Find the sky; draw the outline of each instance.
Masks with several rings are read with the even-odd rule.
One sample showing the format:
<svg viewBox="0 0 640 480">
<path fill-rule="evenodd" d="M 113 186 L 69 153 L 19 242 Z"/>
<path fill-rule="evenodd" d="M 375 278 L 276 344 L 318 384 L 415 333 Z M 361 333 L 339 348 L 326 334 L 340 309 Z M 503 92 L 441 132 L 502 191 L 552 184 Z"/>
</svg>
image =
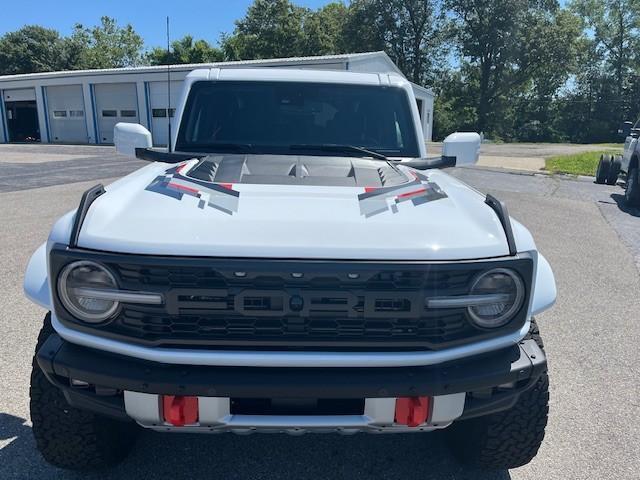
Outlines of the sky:
<svg viewBox="0 0 640 480">
<path fill-rule="evenodd" d="M 149 1 L 130 0 L 0 0 L 0 35 L 28 24 L 36 24 L 57 30 L 63 35 L 68 35 L 76 22 L 88 26 L 98 24 L 101 16 L 112 16 L 122 25 L 131 23 L 136 31 L 144 38 L 146 48 L 165 45 L 166 41 L 165 31 L 166 15 L 170 16 L 171 30 L 171 38 L 175 40 L 189 33 L 196 38 L 201 38 L 215 44 L 223 32 L 232 33 L 235 19 L 243 17 L 252 0 L 155 0 Z M 294 0 L 296 4 L 314 9 L 331 2 L 328 0 Z"/>
</svg>

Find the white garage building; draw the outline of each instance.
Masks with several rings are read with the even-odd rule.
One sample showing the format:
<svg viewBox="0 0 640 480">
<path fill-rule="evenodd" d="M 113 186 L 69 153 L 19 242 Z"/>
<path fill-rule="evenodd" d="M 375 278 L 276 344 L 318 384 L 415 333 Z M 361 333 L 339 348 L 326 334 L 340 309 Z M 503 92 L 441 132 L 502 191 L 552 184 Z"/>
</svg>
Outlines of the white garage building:
<svg viewBox="0 0 640 480">
<path fill-rule="evenodd" d="M 113 126 L 120 121 L 144 124 L 152 133 L 154 144 L 158 146 L 167 144 L 168 119 L 173 116 L 173 108 L 168 110 L 167 66 L 153 66 L 134 68 L 56 72 L 0 76 L 0 143 L 39 141 L 45 143 L 109 144 L 113 142 Z M 323 56 L 171 66 L 171 107 L 177 104 L 183 79 L 193 69 L 207 67 L 241 68 L 246 67 L 279 67 L 403 74 L 384 52 Z M 431 90 L 414 84 L 413 88 L 422 119 L 425 141 L 431 141 L 434 95 Z"/>
</svg>

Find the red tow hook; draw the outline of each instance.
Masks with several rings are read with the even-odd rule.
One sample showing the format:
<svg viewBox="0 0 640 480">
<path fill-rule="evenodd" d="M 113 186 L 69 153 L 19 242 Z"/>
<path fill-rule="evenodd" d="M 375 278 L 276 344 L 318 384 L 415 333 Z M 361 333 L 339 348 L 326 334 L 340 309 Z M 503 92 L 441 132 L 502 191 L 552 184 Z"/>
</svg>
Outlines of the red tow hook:
<svg viewBox="0 0 640 480">
<path fill-rule="evenodd" d="M 401 425 L 405 425 L 409 427 L 416 427 L 425 423 L 429 415 L 430 397 L 398 397 L 396 401 L 395 418 L 395 422 Z"/>
<path fill-rule="evenodd" d="M 192 396 L 178 396 L 166 395 L 162 397 L 163 416 L 165 421 L 170 424 L 177 427 L 181 427 L 185 425 L 197 423 L 199 417 L 198 406 L 198 397 Z"/>
</svg>

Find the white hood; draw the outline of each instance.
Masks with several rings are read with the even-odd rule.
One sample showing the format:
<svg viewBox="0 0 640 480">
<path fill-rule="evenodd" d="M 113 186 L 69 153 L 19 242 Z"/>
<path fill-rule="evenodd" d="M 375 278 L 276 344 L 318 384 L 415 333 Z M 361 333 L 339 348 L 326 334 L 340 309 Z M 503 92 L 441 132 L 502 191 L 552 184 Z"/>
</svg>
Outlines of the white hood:
<svg viewBox="0 0 640 480">
<path fill-rule="evenodd" d="M 407 187 L 398 194 L 375 197 L 375 208 L 371 209 L 371 195 L 377 191 L 360 187 L 237 183 L 232 185 L 216 185 L 217 190 L 202 195 L 171 176 L 171 165 L 152 164 L 108 186 L 106 192 L 94 202 L 84 222 L 78 241 L 78 247 L 112 252 L 180 256 L 248 257 L 383 260 L 453 260 L 487 258 L 508 255 L 506 236 L 496 215 L 478 192 L 441 171 L 429 171 L 416 178 L 419 187 L 425 186 L 440 194 L 421 197 L 418 201 L 410 201 L 416 190 Z M 176 188 L 170 192 L 158 190 L 168 183 Z M 186 171 L 198 162 L 184 164 Z M 219 192 L 229 188 L 229 195 Z M 412 178 L 412 171 L 403 168 Z"/>
</svg>

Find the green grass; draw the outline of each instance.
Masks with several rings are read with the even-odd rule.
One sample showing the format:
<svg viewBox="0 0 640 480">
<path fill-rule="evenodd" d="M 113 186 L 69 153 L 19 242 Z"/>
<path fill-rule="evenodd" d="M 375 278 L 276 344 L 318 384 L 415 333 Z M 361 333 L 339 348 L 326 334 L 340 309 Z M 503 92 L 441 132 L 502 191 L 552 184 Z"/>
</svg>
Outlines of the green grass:
<svg viewBox="0 0 640 480">
<path fill-rule="evenodd" d="M 602 154 L 618 154 L 622 152 L 615 150 L 608 150 L 606 151 L 600 151 L 588 152 L 550 157 L 545 160 L 545 169 L 553 173 L 561 173 L 573 175 L 580 175 L 595 176 L 596 171 L 599 160 Z"/>
</svg>

